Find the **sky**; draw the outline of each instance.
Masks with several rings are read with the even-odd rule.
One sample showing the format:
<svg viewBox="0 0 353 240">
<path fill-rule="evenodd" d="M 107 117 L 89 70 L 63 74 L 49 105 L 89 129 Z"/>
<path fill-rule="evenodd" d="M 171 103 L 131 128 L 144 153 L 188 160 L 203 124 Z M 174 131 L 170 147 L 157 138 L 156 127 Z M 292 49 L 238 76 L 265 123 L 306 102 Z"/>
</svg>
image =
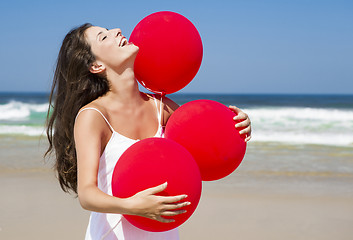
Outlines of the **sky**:
<svg viewBox="0 0 353 240">
<path fill-rule="evenodd" d="M 46 0 L 12 0 L 3 2 L 0 11 L 0 64 L 2 71 L 0 78 L 0 92 L 49 92 L 51 85 L 57 55 L 63 39 L 69 30 L 86 22 L 106 28 L 121 28 L 125 36 L 129 37 L 136 24 L 146 16 L 155 12 L 168 10 L 176 12 L 188 18 L 198 30 L 202 38 L 204 53 L 200 70 L 190 84 L 180 91 L 180 93 L 228 93 L 243 94 L 256 93 L 274 94 L 353 94 L 353 1 L 329 0 L 266 1 L 262 0 L 205 0 L 201 1 L 183 0 L 174 1 L 160 0 L 150 0 L 146 1 L 134 0 L 119 1 L 115 0 L 87 0 L 83 1 L 67 0 L 56 1 Z"/>
</svg>

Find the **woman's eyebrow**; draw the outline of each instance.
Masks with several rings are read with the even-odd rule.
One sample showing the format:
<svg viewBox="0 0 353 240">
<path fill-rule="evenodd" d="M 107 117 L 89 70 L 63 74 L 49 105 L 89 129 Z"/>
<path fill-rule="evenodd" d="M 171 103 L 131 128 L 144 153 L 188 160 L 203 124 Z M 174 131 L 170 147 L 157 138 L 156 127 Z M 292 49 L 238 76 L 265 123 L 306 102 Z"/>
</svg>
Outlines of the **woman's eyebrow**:
<svg viewBox="0 0 353 240">
<path fill-rule="evenodd" d="M 100 31 L 97 35 L 97 37 L 98 39 L 99 35 L 103 33 L 103 31 Z M 109 31 L 109 29 L 107 27 L 105 30 Z"/>
<path fill-rule="evenodd" d="M 101 31 L 97 34 L 96 39 L 98 39 L 99 35 L 103 33 L 103 31 Z M 108 31 L 109 31 L 107 28 L 105 29 Z"/>
<path fill-rule="evenodd" d="M 102 31 L 101 31 L 97 34 L 96 39 L 98 39 L 99 35 L 103 33 Z"/>
</svg>

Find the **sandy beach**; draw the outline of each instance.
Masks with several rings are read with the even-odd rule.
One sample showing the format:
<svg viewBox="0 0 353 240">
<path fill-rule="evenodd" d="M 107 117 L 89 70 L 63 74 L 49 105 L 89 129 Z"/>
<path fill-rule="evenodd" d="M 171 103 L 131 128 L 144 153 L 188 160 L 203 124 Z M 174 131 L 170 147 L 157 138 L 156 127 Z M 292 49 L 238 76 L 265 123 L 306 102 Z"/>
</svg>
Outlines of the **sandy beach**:
<svg viewBox="0 0 353 240">
<path fill-rule="evenodd" d="M 310 148 L 291 147 L 268 145 L 249 144 L 246 156 L 242 164 L 233 174 L 219 181 L 203 183 L 203 191 L 200 203 L 196 211 L 190 219 L 180 227 L 180 236 L 182 240 L 201 239 L 242 239 L 246 240 L 259 239 L 294 239 L 321 239 L 351 239 L 353 232 L 353 175 L 352 170 L 330 172 L 324 169 L 316 172 L 311 171 L 309 165 L 299 169 L 277 166 L 281 169 L 270 168 L 266 170 L 267 159 L 273 159 L 269 162 L 274 165 L 273 161 L 280 161 L 284 158 L 293 159 L 308 156 L 312 158 L 316 156 L 321 162 L 326 160 L 321 156 L 334 157 L 337 164 L 346 161 L 351 161 L 353 154 L 351 149 L 336 149 L 336 153 L 330 149 L 314 146 Z M 89 213 L 81 208 L 76 198 L 62 192 L 49 164 L 43 164 L 41 157 L 45 148 L 44 144 L 38 144 L 38 140 L 2 138 L 0 146 L 1 155 L 0 186 L 1 195 L 0 202 L 0 239 L 12 240 L 21 239 L 83 239 L 88 219 Z M 23 158 L 32 163 L 18 168 L 16 162 Z M 9 144 L 14 140 L 18 144 Z M 319 153 L 314 155 L 311 151 Z"/>
</svg>

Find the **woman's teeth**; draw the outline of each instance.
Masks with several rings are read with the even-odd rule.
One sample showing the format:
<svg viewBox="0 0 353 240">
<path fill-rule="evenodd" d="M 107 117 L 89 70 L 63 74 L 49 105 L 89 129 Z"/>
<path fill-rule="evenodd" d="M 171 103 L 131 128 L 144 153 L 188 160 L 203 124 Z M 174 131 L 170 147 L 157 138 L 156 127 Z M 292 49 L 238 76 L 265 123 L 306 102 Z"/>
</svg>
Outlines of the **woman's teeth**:
<svg viewBox="0 0 353 240">
<path fill-rule="evenodd" d="M 126 38 L 125 38 L 121 40 L 120 47 L 122 47 L 126 45 L 127 45 L 128 42 Z"/>
</svg>

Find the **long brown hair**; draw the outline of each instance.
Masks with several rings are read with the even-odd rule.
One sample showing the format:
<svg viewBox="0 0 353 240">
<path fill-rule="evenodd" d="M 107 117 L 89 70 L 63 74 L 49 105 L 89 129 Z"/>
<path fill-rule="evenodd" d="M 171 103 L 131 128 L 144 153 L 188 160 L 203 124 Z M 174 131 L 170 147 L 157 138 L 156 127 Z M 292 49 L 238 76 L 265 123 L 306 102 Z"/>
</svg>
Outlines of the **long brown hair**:
<svg viewBox="0 0 353 240">
<path fill-rule="evenodd" d="M 108 81 L 104 76 L 91 73 L 89 70 L 95 59 L 90 46 L 85 39 L 85 30 L 93 25 L 87 23 L 71 30 L 64 39 L 57 60 L 52 87 L 49 99 L 49 107 L 47 116 L 46 129 L 49 146 L 45 156 L 55 153 L 55 168 L 61 188 L 66 192 L 72 191 L 77 193 L 77 162 L 73 131 L 75 118 L 80 108 L 92 101 L 103 95 L 109 91 L 109 85 Z"/>
</svg>

